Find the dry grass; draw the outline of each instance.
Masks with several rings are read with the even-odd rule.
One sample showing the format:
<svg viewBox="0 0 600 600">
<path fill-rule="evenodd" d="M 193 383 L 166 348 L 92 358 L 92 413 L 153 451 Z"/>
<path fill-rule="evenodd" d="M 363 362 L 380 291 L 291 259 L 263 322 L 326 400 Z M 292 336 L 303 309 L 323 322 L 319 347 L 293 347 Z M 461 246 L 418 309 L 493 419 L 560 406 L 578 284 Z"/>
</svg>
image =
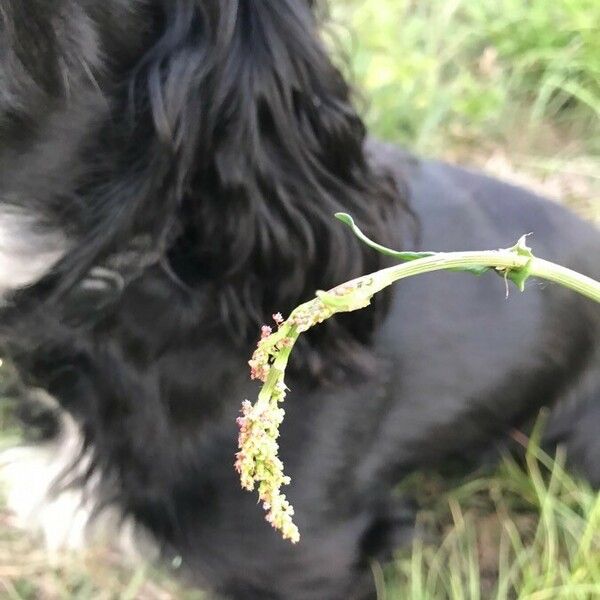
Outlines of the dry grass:
<svg viewBox="0 0 600 600">
<path fill-rule="evenodd" d="M 204 596 L 199 592 L 184 590 L 169 573 L 157 571 L 148 565 L 124 565 L 122 556 L 106 548 L 90 548 L 84 553 L 57 553 L 51 555 L 43 551 L 41 541 L 14 529 L 11 516 L 5 508 L 0 508 L 0 597 L 4 600 L 201 600 Z"/>
</svg>

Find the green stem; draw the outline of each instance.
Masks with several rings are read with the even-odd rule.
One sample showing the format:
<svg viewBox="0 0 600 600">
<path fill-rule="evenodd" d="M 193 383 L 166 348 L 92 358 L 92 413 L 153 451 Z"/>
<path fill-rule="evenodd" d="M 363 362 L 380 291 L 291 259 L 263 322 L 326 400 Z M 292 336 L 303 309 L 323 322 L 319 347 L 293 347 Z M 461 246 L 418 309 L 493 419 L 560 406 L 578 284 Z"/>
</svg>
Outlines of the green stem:
<svg viewBox="0 0 600 600">
<path fill-rule="evenodd" d="M 268 371 L 257 402 L 261 407 L 260 415 L 272 413 L 266 424 L 256 421 L 254 438 L 246 437 L 241 441 L 236 466 L 242 478 L 242 486 L 250 490 L 257 484 L 269 492 L 270 506 L 275 502 L 279 510 L 269 512 L 270 521 L 276 523 L 285 537 L 295 542 L 299 540 L 299 533 L 292 520 L 292 508 L 280 491 L 280 487 L 290 482 L 283 474 L 283 467 L 277 456 L 277 444 L 264 444 L 264 439 L 277 440 L 278 430 L 273 431 L 273 422 L 280 423 L 283 417 L 275 411 L 285 396 L 284 374 L 294 345 L 300 334 L 337 313 L 349 312 L 366 307 L 376 293 L 402 279 L 426 273 L 444 270 L 463 271 L 479 274 L 491 269 L 514 283 L 523 291 L 528 277 L 536 277 L 557 283 L 600 303 L 600 282 L 571 270 L 533 256 L 523 236 L 514 247 L 504 250 L 476 252 L 431 253 L 397 253 L 397 258 L 410 261 L 355 279 L 326 292 L 318 292 L 316 298 L 297 307 L 286 321 L 278 326 L 278 330 L 260 341 L 251 363 L 254 374 Z M 354 224 L 350 217 L 342 217 L 367 244 L 377 247 Z M 246 405 L 243 409 L 245 418 L 249 413 Z M 271 465 L 271 471 L 265 471 L 265 464 Z M 393 251 L 379 246 L 389 255 Z M 257 461 L 262 469 L 256 468 Z M 247 456 L 253 457 L 249 462 Z"/>
<path fill-rule="evenodd" d="M 299 336 L 293 327 L 286 332 L 286 336 L 289 340 L 288 344 L 279 350 L 272 365 L 266 382 L 262 387 L 257 401 L 265 407 L 271 402 L 274 388 L 281 381 L 282 383 L 289 359 L 295 343 Z"/>
<path fill-rule="evenodd" d="M 350 228 L 361 241 L 379 252 L 396 258 L 401 261 L 415 261 L 418 265 L 416 270 L 399 268 L 395 280 L 422 273 L 445 269 L 460 271 L 469 271 L 475 274 L 481 274 L 487 270 L 492 269 L 502 272 L 523 291 L 526 280 L 532 276 L 552 281 L 577 292 L 600 303 L 600 282 L 566 268 L 535 257 L 526 243 L 527 236 L 522 236 L 515 246 L 504 250 L 481 252 L 447 253 L 415 252 L 399 252 L 383 246 L 368 238 L 356 224 L 351 216 L 345 213 L 336 213 L 336 218 Z M 394 266 L 389 271 L 396 272 Z M 520 260 L 513 262 L 515 258 Z"/>
<path fill-rule="evenodd" d="M 436 271 L 462 269 L 475 266 L 484 267 L 507 273 L 527 269 L 529 277 L 536 277 L 560 284 L 600 303 L 600 282 L 576 272 L 545 260 L 527 256 L 521 256 L 510 250 L 500 250 L 496 251 L 442 253 L 393 266 L 370 275 L 358 278 L 353 282 L 372 280 L 368 288 L 369 294 L 374 294 L 395 282 L 401 279 Z"/>
<path fill-rule="evenodd" d="M 557 283 L 593 300 L 600 303 L 600 282 L 572 270 L 539 258 L 534 258 L 532 261 L 532 275 L 543 279 Z"/>
</svg>

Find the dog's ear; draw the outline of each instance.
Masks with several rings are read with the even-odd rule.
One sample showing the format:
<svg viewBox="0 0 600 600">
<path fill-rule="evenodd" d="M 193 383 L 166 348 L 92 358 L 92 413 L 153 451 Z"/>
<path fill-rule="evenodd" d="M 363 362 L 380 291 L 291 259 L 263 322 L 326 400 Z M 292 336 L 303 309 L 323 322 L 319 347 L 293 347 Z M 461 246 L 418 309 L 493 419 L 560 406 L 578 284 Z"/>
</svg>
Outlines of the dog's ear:
<svg viewBox="0 0 600 600">
<path fill-rule="evenodd" d="M 182 236 L 186 257 L 194 256 L 196 273 L 221 286 L 221 298 L 230 297 L 230 304 L 244 297 L 244 305 L 232 313 L 254 311 L 254 320 L 264 319 L 270 309 L 286 310 L 319 287 L 332 285 L 379 265 L 379 258 L 365 259 L 365 253 L 332 218 L 336 211 L 350 211 L 376 238 L 388 240 L 390 213 L 400 208 L 399 193 L 387 179 L 374 172 L 364 153 L 365 129 L 352 104 L 349 87 L 330 59 L 319 36 L 318 25 L 308 0 L 225 0 L 169 3 L 164 34 L 144 60 L 148 98 L 157 139 L 174 158 L 173 180 L 180 203 L 180 222 L 186 226 Z M 278 283 L 265 286 L 266 277 Z M 181 271 L 190 272 L 187 264 Z"/>
<path fill-rule="evenodd" d="M 390 225 L 401 204 L 399 192 L 387 178 L 374 171 L 365 156 L 365 127 L 353 107 L 348 86 L 325 52 L 309 0 L 163 0 L 154 18 L 154 39 L 130 75 L 127 90 L 117 102 L 114 116 L 122 125 L 109 138 L 111 173 L 92 191 L 93 219 L 81 249 L 90 257 L 102 247 L 138 234 L 150 235 L 163 248 L 174 271 L 190 285 L 204 279 L 217 289 L 227 315 L 241 315 L 253 327 L 272 311 L 285 311 L 319 288 L 330 286 L 380 266 L 380 257 L 365 251 L 332 217 L 337 210 L 352 213 L 366 231 L 383 243 L 393 244 Z"/>
</svg>

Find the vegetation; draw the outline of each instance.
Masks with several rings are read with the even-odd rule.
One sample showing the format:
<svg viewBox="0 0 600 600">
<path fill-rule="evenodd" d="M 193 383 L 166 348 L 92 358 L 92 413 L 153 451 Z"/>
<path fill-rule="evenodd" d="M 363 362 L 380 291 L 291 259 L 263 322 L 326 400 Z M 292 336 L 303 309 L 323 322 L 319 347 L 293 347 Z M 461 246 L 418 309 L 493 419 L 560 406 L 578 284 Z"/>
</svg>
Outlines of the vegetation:
<svg viewBox="0 0 600 600">
<path fill-rule="evenodd" d="M 560 452 L 554 460 L 538 448 L 537 441 L 528 440 L 525 460 L 522 465 L 507 456 L 495 473 L 473 477 L 459 482 L 451 489 L 437 477 L 419 475 L 415 481 L 403 483 L 421 490 L 421 526 L 435 539 L 433 543 L 414 542 L 412 551 L 403 553 L 385 573 L 376 566 L 374 571 L 380 582 L 380 600 L 407 598 L 414 600 L 510 600 L 591 600 L 600 594 L 600 496 L 583 483 L 572 478 L 564 469 L 564 455 Z"/>
<path fill-rule="evenodd" d="M 600 303 L 600 282 L 560 266 L 535 257 L 526 243 L 526 234 L 514 246 L 505 250 L 470 252 L 405 252 L 392 250 L 369 239 L 357 226 L 350 215 L 337 212 L 336 217 L 350 227 L 358 238 L 372 248 L 399 261 L 396 265 L 342 283 L 328 291 L 318 290 L 315 298 L 296 307 L 286 320 L 279 314 L 273 316 L 278 330 L 263 325 L 261 338 L 249 364 L 251 368 L 251 378 L 261 380 L 263 384 L 255 404 L 245 399 L 242 404 L 242 415 L 237 420 L 239 428 L 239 451 L 236 456 L 235 468 L 239 475 L 242 487 L 248 491 L 256 490 L 266 513 L 266 519 L 285 538 L 296 544 L 300 541 L 300 533 L 293 520 L 294 509 L 281 491 L 282 486 L 288 486 L 292 480 L 283 473 L 283 465 L 278 456 L 279 429 L 286 413 L 281 407 L 288 389 L 285 380 L 285 373 L 291 353 L 300 335 L 339 313 L 361 310 L 369 306 L 374 295 L 402 279 L 440 270 L 467 272 L 479 276 L 491 270 L 503 277 L 509 294 L 509 281 L 515 284 L 521 292 L 525 292 L 525 283 L 531 277 L 553 281 Z"/>
<path fill-rule="evenodd" d="M 369 100 L 367 118 L 374 131 L 385 138 L 403 141 L 422 151 L 440 154 L 440 149 L 469 141 L 477 145 L 486 136 L 505 143 L 516 127 L 522 130 L 524 118 L 527 122 L 531 138 L 540 134 L 539 128 L 547 125 L 581 135 L 587 149 L 600 151 L 599 125 L 600 105 L 600 4 L 594 0 L 405 0 L 338 0 L 332 4 L 329 36 L 340 57 L 350 57 L 350 74 Z"/>
</svg>

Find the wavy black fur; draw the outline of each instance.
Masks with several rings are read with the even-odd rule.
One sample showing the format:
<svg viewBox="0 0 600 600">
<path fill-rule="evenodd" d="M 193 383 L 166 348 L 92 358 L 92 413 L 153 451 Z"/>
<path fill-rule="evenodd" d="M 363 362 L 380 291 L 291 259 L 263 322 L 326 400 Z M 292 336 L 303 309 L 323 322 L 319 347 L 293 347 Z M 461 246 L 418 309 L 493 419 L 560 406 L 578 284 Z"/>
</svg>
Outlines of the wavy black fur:
<svg viewBox="0 0 600 600">
<path fill-rule="evenodd" d="M 62 248 L 62 257 L 28 288 L 6 291 L 0 318 L 2 344 L 25 385 L 47 390 L 78 422 L 93 460 L 89 471 L 103 474 L 103 502 L 115 503 L 149 529 L 169 552 L 180 554 L 191 577 L 228 597 L 295 600 L 357 598 L 372 595 L 368 564 L 409 538 L 413 509 L 391 496 L 394 485 L 411 470 L 458 456 L 476 460 L 501 443 L 513 427 L 526 427 L 542 404 L 558 405 L 548 439 L 569 444 L 573 464 L 598 483 L 598 414 L 600 317 L 596 305 L 555 288 L 534 288 L 506 303 L 502 280 L 451 274 L 409 283 L 371 309 L 325 325 L 298 351 L 281 450 L 295 481 L 290 490 L 304 537 L 295 549 L 279 539 L 262 520 L 253 498 L 240 490 L 231 465 L 235 448 L 235 417 L 241 400 L 257 392 L 248 381 L 246 363 L 259 325 L 323 289 L 384 265 L 381 257 L 360 245 L 331 215 L 341 210 L 352 214 L 369 236 L 391 247 L 411 246 L 415 213 L 427 249 L 471 249 L 507 246 L 531 230 L 538 253 L 598 277 L 599 233 L 562 210 L 523 191 L 441 163 L 421 162 L 391 147 L 366 141 L 364 126 L 351 103 L 350 90 L 324 50 L 309 0 L 54 0 L 0 1 L 0 235 L 5 213 L 24 215 L 22 232 L 33 249 Z M 57 432 L 47 422 L 40 429 L 49 438 Z"/>
</svg>

